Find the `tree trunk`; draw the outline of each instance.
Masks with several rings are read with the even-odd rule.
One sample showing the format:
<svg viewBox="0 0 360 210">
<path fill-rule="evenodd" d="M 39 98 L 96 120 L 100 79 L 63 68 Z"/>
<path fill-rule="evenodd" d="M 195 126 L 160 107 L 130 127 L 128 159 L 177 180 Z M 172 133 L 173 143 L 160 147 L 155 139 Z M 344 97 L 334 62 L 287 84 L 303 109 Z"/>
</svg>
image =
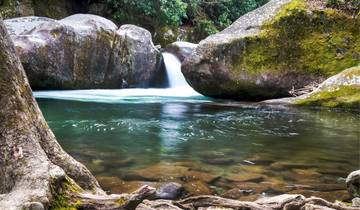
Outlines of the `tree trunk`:
<svg viewBox="0 0 360 210">
<path fill-rule="evenodd" d="M 16 56 L 14 46 L 1 19 L 0 22 L 0 119 L 0 194 L 5 194 L 0 196 L 0 209 L 20 208 L 27 202 L 34 201 L 38 201 L 46 206 L 51 198 L 51 185 L 60 180 L 64 180 L 66 175 L 73 179 L 82 188 L 97 194 L 104 194 L 96 180 L 86 167 L 78 162 L 65 152 L 57 142 L 53 134 L 44 119 L 34 98 L 23 68 L 18 57 Z"/>
</svg>

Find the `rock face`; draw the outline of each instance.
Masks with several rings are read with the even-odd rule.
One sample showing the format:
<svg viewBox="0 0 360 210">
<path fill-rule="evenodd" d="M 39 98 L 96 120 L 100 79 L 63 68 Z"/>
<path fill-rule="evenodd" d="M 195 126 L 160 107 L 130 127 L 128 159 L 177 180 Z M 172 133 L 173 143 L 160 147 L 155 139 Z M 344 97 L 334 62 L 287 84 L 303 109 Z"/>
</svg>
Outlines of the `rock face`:
<svg viewBox="0 0 360 210">
<path fill-rule="evenodd" d="M 149 85 L 150 81 L 154 80 L 157 73 L 160 67 L 161 54 L 155 47 L 152 42 L 152 38 L 150 32 L 142 28 L 138 27 L 134 25 L 122 25 L 118 31 L 115 40 L 114 50 L 115 48 L 116 50 L 114 57 L 115 61 L 120 64 L 120 69 L 126 70 L 125 74 L 127 75 L 126 78 L 127 83 L 131 86 L 142 87 Z"/>
<path fill-rule="evenodd" d="M 152 74 L 156 73 L 157 67 L 160 60 L 160 55 L 153 46 L 147 31 L 137 27 L 126 26 L 117 30 L 117 26 L 111 21 L 101 17 L 93 15 L 89 15 L 77 14 L 58 21 L 46 18 L 30 17 L 12 19 L 5 21 L 8 29 L 11 33 L 11 37 L 15 44 L 17 52 L 25 69 L 31 85 L 35 89 L 78 89 L 101 88 L 121 88 L 124 84 L 134 86 L 148 84 Z M 127 35 L 130 27 L 133 31 L 132 34 L 138 34 L 138 36 Z M 137 61 L 141 61 L 139 65 Z M 138 79 L 131 79 L 134 77 Z"/>
<path fill-rule="evenodd" d="M 351 17 L 342 11 L 329 8 L 319 8 L 306 0 L 272 0 L 266 5 L 243 16 L 225 30 L 202 41 L 190 56 L 183 62 L 182 70 L 187 80 L 195 90 L 207 96 L 248 100 L 259 100 L 289 96 L 289 91 L 293 88 L 301 88 L 314 82 L 320 82 L 344 69 L 357 65 L 360 60 L 360 34 L 359 30 L 360 22 L 358 17 Z"/>
<path fill-rule="evenodd" d="M 165 51 L 174 54 L 182 63 L 185 59 L 185 58 L 189 56 L 197 46 L 197 44 L 195 44 L 188 42 L 178 41 L 176 42 L 175 42 L 166 46 Z"/>
</svg>

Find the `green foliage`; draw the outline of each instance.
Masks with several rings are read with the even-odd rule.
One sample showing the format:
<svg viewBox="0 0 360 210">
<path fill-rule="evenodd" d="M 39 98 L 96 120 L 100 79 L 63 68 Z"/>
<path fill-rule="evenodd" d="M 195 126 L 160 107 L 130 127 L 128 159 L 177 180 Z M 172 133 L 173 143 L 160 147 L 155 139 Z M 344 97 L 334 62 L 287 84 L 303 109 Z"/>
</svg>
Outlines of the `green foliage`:
<svg viewBox="0 0 360 210">
<path fill-rule="evenodd" d="M 115 10 L 114 17 L 117 21 L 126 23 L 127 22 L 135 22 L 139 19 L 145 19 L 150 18 L 153 23 L 159 25 L 165 25 L 178 26 L 182 23 L 182 19 L 186 18 L 186 14 L 187 4 L 179 0 L 141 0 L 137 1 L 129 0 L 107 0 L 108 5 Z"/>
<path fill-rule="evenodd" d="M 113 18 L 122 24 L 129 23 L 140 25 L 150 30 L 151 31 L 160 33 L 163 28 L 171 28 L 174 32 L 179 26 L 186 25 L 192 27 L 191 41 L 198 41 L 225 28 L 242 15 L 268 2 L 268 0 L 212 0 L 140 0 L 136 1 L 130 0 L 107 0 L 107 4 L 113 11 Z"/>
</svg>

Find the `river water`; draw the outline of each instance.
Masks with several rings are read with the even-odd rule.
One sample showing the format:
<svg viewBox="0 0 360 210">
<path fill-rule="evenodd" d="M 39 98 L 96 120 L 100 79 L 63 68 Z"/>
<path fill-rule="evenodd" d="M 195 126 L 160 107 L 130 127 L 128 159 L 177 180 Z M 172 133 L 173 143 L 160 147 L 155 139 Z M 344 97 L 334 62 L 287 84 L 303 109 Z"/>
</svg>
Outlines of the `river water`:
<svg viewBox="0 0 360 210">
<path fill-rule="evenodd" d="M 184 185 L 189 194 L 214 194 L 242 200 L 253 200 L 260 196 L 273 195 L 283 193 L 299 193 L 323 197 L 330 201 L 349 199 L 343 179 L 352 171 L 360 168 L 360 114 L 345 111 L 260 106 L 255 104 L 210 99 L 199 94 L 186 85 L 177 82 L 172 88 L 162 89 L 92 90 L 34 92 L 40 107 L 47 121 L 63 148 L 74 157 L 86 165 L 97 177 L 103 188 L 113 193 L 130 192 L 143 184 L 158 185 L 162 182 L 175 181 Z"/>
</svg>

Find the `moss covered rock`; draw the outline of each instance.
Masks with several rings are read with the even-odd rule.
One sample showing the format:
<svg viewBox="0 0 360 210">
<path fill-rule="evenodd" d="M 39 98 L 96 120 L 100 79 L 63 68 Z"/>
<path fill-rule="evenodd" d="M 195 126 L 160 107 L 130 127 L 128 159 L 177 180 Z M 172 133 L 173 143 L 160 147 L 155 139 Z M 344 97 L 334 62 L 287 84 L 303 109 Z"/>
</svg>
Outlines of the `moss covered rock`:
<svg viewBox="0 0 360 210">
<path fill-rule="evenodd" d="M 185 61 L 182 66 L 182 70 L 190 85 L 197 91 L 207 96 L 222 98 L 227 98 L 247 100 L 259 100 L 289 96 L 289 90 L 300 88 L 315 82 L 320 83 L 325 79 L 340 72 L 344 69 L 357 65 L 360 61 L 360 22 L 357 16 L 353 16 L 344 11 L 330 8 L 326 8 L 325 4 L 314 4 L 306 0 L 272 0 L 266 5 L 243 16 L 230 26 L 220 33 L 213 35 L 202 41 L 192 54 Z"/>
<path fill-rule="evenodd" d="M 322 83 L 316 90 L 309 94 L 302 96 L 298 99 L 294 99 L 294 103 L 300 105 L 320 106 L 331 107 L 355 108 L 360 110 L 360 66 L 350 68 L 336 75 L 331 77 Z"/>
<path fill-rule="evenodd" d="M 136 28 L 138 32 L 139 36 L 135 36 L 126 29 L 117 27 L 113 22 L 99 16 L 77 14 L 58 21 L 46 18 L 30 17 L 5 20 L 8 29 L 11 33 L 11 37 L 15 44 L 18 54 L 25 69 L 31 85 L 35 89 L 78 89 L 101 88 L 121 88 L 126 83 L 130 83 L 135 86 L 149 82 L 152 74 L 156 71 L 160 55 L 153 46 L 151 40 L 151 36 L 144 29 Z M 137 80 L 131 79 L 136 71 Z M 138 61 L 143 62 L 138 66 Z"/>
</svg>

